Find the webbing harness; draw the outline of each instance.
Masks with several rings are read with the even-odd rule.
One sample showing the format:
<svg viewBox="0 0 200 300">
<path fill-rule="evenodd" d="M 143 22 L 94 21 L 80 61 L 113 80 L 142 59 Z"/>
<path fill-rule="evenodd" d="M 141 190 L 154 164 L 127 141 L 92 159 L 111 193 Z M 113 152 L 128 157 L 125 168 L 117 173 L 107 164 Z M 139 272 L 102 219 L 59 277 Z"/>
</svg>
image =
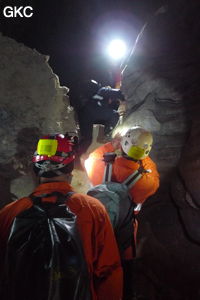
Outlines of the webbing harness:
<svg viewBox="0 0 200 300">
<path fill-rule="evenodd" d="M 124 184 L 129 188 L 127 189 L 131 189 L 137 181 L 141 178 L 143 173 L 148 173 L 149 171 L 144 169 L 142 166 L 142 165 L 141 161 L 138 161 L 139 165 L 139 168 L 136 170 L 125 179 L 122 183 L 123 184 Z M 108 154 L 110 155 L 111 153 L 105 153 L 104 156 L 105 166 L 103 179 L 103 183 L 106 183 L 111 182 L 112 174 L 113 163 L 114 163 L 116 155 L 115 156 L 113 152 L 113 160 L 109 161 L 106 161 L 105 158 Z"/>
<path fill-rule="evenodd" d="M 116 154 L 114 153 L 105 153 L 104 156 L 105 168 L 104 170 L 103 183 L 106 183 L 111 182 L 112 175 L 112 171 L 114 160 L 115 162 Z M 142 176 L 143 173 L 147 173 L 151 172 L 149 170 L 145 170 L 142 166 L 142 163 L 139 159 L 138 164 L 139 162 L 139 168 L 136 170 L 125 179 L 122 183 L 123 184 L 125 184 L 129 190 L 131 189 Z M 140 202 L 135 208 L 134 210 L 137 211 L 141 210 L 142 205 Z M 110 159 L 106 159 L 107 157 L 108 155 Z"/>
</svg>

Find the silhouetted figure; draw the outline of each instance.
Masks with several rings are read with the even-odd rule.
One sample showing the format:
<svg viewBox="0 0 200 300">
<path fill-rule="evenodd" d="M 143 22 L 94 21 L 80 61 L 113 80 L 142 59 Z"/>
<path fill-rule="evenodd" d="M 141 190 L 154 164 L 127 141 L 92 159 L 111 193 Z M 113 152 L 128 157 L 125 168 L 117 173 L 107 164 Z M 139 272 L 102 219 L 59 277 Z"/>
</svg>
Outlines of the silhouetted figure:
<svg viewBox="0 0 200 300">
<path fill-rule="evenodd" d="M 110 134 L 116 125 L 119 119 L 118 109 L 120 102 L 125 100 L 121 90 L 108 87 L 101 87 L 95 80 L 90 80 L 86 82 L 79 88 L 70 91 L 69 95 L 71 104 L 74 108 L 77 114 L 79 124 L 80 132 L 80 139 L 78 153 L 80 155 L 86 152 L 92 141 L 93 128 L 93 124 L 100 124 L 104 125 L 104 134 L 109 137 Z"/>
</svg>

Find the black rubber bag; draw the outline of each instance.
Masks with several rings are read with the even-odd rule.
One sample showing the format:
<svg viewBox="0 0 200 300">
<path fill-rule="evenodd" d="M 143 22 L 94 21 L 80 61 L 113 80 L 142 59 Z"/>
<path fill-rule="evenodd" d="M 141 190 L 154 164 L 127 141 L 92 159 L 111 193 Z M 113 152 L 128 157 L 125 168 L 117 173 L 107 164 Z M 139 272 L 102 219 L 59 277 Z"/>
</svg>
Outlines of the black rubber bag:
<svg viewBox="0 0 200 300">
<path fill-rule="evenodd" d="M 90 295 L 89 278 L 82 248 L 82 244 L 77 230 L 76 217 L 59 198 L 57 203 L 41 202 L 41 198 L 32 198 L 34 204 L 31 208 L 24 211 L 15 218 L 9 238 L 7 248 L 5 266 L 5 281 L 4 300 L 78 300 L 82 299 L 87 300 L 91 299 Z"/>
</svg>

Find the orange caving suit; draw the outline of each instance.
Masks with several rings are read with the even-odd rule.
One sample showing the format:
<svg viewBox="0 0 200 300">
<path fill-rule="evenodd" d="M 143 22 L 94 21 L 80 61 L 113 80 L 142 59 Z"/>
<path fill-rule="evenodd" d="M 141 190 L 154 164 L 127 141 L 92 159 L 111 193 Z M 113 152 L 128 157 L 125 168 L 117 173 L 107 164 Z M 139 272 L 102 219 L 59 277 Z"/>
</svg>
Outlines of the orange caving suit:
<svg viewBox="0 0 200 300">
<path fill-rule="evenodd" d="M 143 203 L 150 196 L 154 194 L 157 190 L 159 186 L 159 174 L 157 170 L 156 165 L 151 159 L 150 157 L 146 157 L 141 161 L 144 169 L 150 169 L 152 173 L 144 173 L 142 176 L 130 190 L 130 194 L 133 200 L 136 204 Z M 102 146 L 101 146 L 89 155 L 89 158 L 85 161 L 85 165 L 86 171 L 90 180 L 93 185 L 101 184 L 103 179 L 105 164 L 103 160 L 103 154 L 107 152 L 114 152 L 115 150 L 110 142 Z M 112 176 L 112 180 L 115 182 L 122 182 L 130 175 L 136 170 L 140 167 L 139 163 L 125 158 L 121 156 L 116 158 L 113 165 Z"/>
<path fill-rule="evenodd" d="M 121 300 L 122 295 L 123 277 L 119 254 L 110 221 L 103 205 L 95 198 L 82 194 L 74 193 L 68 200 L 68 205 L 72 212 L 76 214 L 78 227 L 83 243 L 84 254 L 87 262 L 91 281 L 92 300 Z M 9 204 L 0 211 L 0 239 L 1 243 L 0 252 L 0 259 L 1 265 L 4 260 L 6 242 L 9 235 L 12 222 L 16 215 L 32 206 L 32 201 L 28 198 L 23 198 Z M 72 191 L 72 187 L 66 182 L 52 182 L 42 184 L 37 187 L 34 192 L 35 196 L 56 191 L 65 194 Z M 42 200 L 47 201 L 55 202 L 56 198 L 53 196 Z"/>
<path fill-rule="evenodd" d="M 151 157 L 147 157 L 142 160 L 142 165 L 145 170 L 151 169 L 151 173 L 144 173 L 141 177 L 130 190 L 130 194 L 135 204 L 142 204 L 150 196 L 154 194 L 157 190 L 159 186 L 159 174 L 157 170 L 156 165 L 150 158 Z M 111 143 L 108 143 L 102 146 L 101 146 L 91 153 L 88 158 L 85 162 L 85 166 L 87 174 L 92 184 L 95 185 L 101 184 L 103 179 L 105 164 L 103 160 L 103 154 L 107 152 L 116 152 Z M 139 163 L 132 161 L 121 156 L 116 158 L 113 165 L 112 174 L 112 180 L 115 182 L 122 182 L 130 175 L 141 166 Z M 132 253 L 131 246 L 124 251 L 123 259 L 132 259 Z M 138 227 L 138 223 L 136 219 L 135 219 L 133 231 L 134 235 L 135 245 Z M 135 210 L 135 214 L 139 213 Z"/>
</svg>

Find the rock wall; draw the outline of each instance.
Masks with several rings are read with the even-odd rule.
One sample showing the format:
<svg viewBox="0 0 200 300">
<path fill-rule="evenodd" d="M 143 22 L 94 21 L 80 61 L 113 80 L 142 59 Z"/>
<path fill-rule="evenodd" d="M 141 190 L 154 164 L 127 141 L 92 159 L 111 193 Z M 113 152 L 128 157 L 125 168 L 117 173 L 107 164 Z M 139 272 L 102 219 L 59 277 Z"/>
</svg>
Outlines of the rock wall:
<svg viewBox="0 0 200 300">
<path fill-rule="evenodd" d="M 75 130 L 75 125 L 73 115 L 69 107 L 69 103 L 67 95 L 68 88 L 60 86 L 58 78 L 48 64 L 48 56 L 40 54 L 38 52 L 18 43 L 14 40 L 0 35 L 0 132 L 1 139 L 0 156 L 0 179 L 1 206 L 12 199 L 22 196 L 31 191 L 34 184 L 30 170 L 31 156 L 34 151 L 37 140 L 41 135 L 49 133 L 61 133 Z"/>
<path fill-rule="evenodd" d="M 179 299 L 183 300 L 190 299 L 199 299 L 199 291 L 198 280 L 200 273 L 200 204 L 199 165 L 200 159 L 199 120 L 200 106 L 199 101 L 200 93 L 199 89 L 200 83 L 199 71 L 200 53 L 198 45 L 200 36 L 200 25 L 199 18 L 200 4 L 196 1 L 180 1 L 160 9 L 152 16 L 141 31 L 135 44 L 133 53 L 123 73 L 123 83 L 122 88 L 127 98 L 128 104 L 128 110 L 123 127 L 127 127 L 138 124 L 152 131 L 154 136 L 154 144 L 151 156 L 157 164 L 161 177 L 160 189 L 156 194 L 147 200 L 138 218 L 139 222 L 137 257 L 136 263 L 138 272 L 138 285 L 142 294 L 148 299 Z"/>
<path fill-rule="evenodd" d="M 150 18 L 138 37 L 134 50 L 123 73 L 123 83 L 122 88 L 128 102 L 128 110 L 122 129 L 138 124 L 152 131 L 154 136 L 154 144 L 151 156 L 157 164 L 161 177 L 160 191 L 146 201 L 141 212 L 138 217 L 139 223 L 137 257 L 135 261 L 136 275 L 135 282 L 139 293 L 149 300 L 177 300 L 200 299 L 199 285 L 200 267 L 200 202 L 199 183 L 200 161 L 199 116 L 200 110 L 199 93 L 200 79 L 199 75 L 200 55 L 198 43 L 200 36 L 200 23 L 199 18 L 200 4 L 195 0 L 191 2 L 180 0 L 158 11 Z M 75 127 L 73 115 L 69 108 L 69 103 L 66 96 L 67 88 L 60 87 L 58 79 L 48 64 L 48 56 L 41 54 L 18 43 L 11 39 L 0 35 L 0 134 L 1 138 L 0 159 L 0 180 L 1 206 L 14 199 L 28 194 L 36 183 L 30 170 L 31 156 L 34 151 L 38 137 L 47 133 L 74 131 Z M 84 175 L 77 172 L 76 184 L 81 186 L 86 183 Z"/>
</svg>

